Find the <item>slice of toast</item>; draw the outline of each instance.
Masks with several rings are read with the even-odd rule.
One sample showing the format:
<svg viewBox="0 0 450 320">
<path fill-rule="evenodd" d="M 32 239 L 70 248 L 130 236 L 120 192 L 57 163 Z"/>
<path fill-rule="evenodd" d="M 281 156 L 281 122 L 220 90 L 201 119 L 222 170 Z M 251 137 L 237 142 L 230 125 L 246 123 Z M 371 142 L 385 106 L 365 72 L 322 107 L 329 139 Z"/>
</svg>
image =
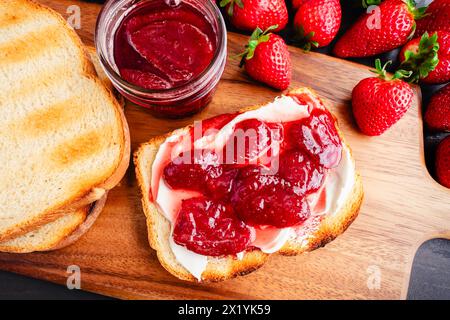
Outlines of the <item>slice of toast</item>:
<svg viewBox="0 0 450 320">
<path fill-rule="evenodd" d="M 141 190 L 143 210 L 147 219 L 148 237 L 150 245 L 157 253 L 158 258 L 164 268 L 177 277 L 184 280 L 193 281 L 198 280 L 178 262 L 170 247 L 169 240 L 171 229 L 170 223 L 159 210 L 156 204 L 150 200 L 151 169 L 153 162 L 161 144 L 172 134 L 187 133 L 190 127 L 186 127 L 162 137 L 156 137 L 148 142 L 141 145 L 134 155 L 137 180 Z M 363 198 L 363 190 L 360 177 L 357 173 L 354 186 L 342 209 L 337 213 L 324 219 L 316 230 L 301 239 L 290 239 L 279 252 L 280 254 L 291 255 L 313 250 L 324 245 L 346 230 L 358 214 Z M 246 251 L 242 259 L 231 256 L 218 258 L 208 257 L 208 263 L 206 269 L 202 274 L 202 281 L 220 281 L 251 272 L 262 266 L 270 256 L 257 249 Z M 305 92 L 318 98 L 312 91 L 306 88 L 302 88 L 291 91 L 292 94 Z M 243 110 L 247 111 L 259 108 L 259 106 Z"/>
<path fill-rule="evenodd" d="M 69 210 L 81 208 L 99 199 L 120 181 L 129 165 L 130 145 L 128 127 L 121 107 L 112 94 L 99 80 L 83 46 L 75 32 L 60 15 L 50 9 L 28 0 L 12 0 L 0 3 L 0 90 L 0 156 L 2 163 L 0 174 L 0 242 L 10 240 L 34 230 L 63 216 Z"/>
<path fill-rule="evenodd" d="M 78 209 L 68 213 L 54 221 L 43 226 L 22 236 L 0 243 L 0 251 L 14 253 L 27 253 L 37 251 L 45 251 L 55 246 L 79 227 L 86 219 L 88 212 L 88 207 Z"/>
<path fill-rule="evenodd" d="M 92 205 L 69 211 L 56 220 L 16 238 L 0 243 L 0 251 L 14 253 L 27 253 L 37 251 L 46 251 L 60 249 L 65 247 L 77 241 L 93 224 L 99 215 L 106 201 L 107 196 L 105 194 L 101 199 L 92 204 Z M 85 47 L 93 64 L 96 72 L 103 84 L 109 91 L 114 91 L 112 84 L 104 73 L 99 63 L 95 48 L 93 47 Z"/>
<path fill-rule="evenodd" d="M 69 211 L 59 218 L 26 234 L 16 238 L 0 243 L 0 252 L 17 253 L 28 253 L 40 251 L 48 251 L 61 249 L 74 243 L 82 237 L 91 227 L 100 214 L 106 202 L 107 194 L 99 200 L 89 206 L 82 208 Z"/>
</svg>

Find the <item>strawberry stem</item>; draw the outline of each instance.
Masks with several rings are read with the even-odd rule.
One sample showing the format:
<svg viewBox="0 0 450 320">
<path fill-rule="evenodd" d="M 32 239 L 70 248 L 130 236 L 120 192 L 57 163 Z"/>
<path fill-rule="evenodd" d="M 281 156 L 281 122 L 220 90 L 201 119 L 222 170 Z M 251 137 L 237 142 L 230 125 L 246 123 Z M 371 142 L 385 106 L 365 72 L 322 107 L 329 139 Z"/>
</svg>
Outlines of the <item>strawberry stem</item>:
<svg viewBox="0 0 450 320">
<path fill-rule="evenodd" d="M 370 6 L 375 5 L 379 5 L 381 2 L 381 0 L 362 0 L 362 4 L 363 8 L 368 8 Z"/>
<path fill-rule="evenodd" d="M 415 1 L 413 0 L 403 0 L 403 1 L 406 5 L 409 11 L 413 14 L 414 18 L 414 20 L 418 20 L 426 16 L 426 11 L 428 8 L 428 6 L 419 7 L 419 9 L 417 6 Z"/>
<path fill-rule="evenodd" d="M 319 46 L 318 42 L 310 40 L 314 37 L 315 32 L 310 32 L 307 34 L 305 34 L 305 30 L 304 30 L 303 26 L 298 26 L 296 32 L 297 30 L 296 35 L 294 39 L 294 43 L 305 51 L 310 51 L 313 46 L 317 48 Z"/>
<path fill-rule="evenodd" d="M 220 7 L 227 7 L 225 6 L 229 5 L 227 12 L 229 16 L 233 16 L 234 7 L 235 3 L 240 9 L 244 8 L 244 6 L 242 0 L 221 0 L 220 3 Z"/>
<path fill-rule="evenodd" d="M 417 83 L 419 80 L 427 77 L 431 71 L 435 70 L 435 69 L 439 63 L 438 51 L 439 51 L 438 35 L 439 34 L 435 33 L 430 37 L 426 31 L 422 36 L 420 40 L 417 52 L 415 52 L 408 50 L 405 51 L 404 56 L 405 60 L 402 62 L 401 67 L 404 70 L 411 72 L 411 76 L 406 81 L 413 83 Z"/>
<path fill-rule="evenodd" d="M 392 64 L 391 60 L 387 61 L 382 67 L 381 60 L 376 58 L 375 63 L 375 70 L 370 70 L 370 71 L 379 75 L 379 78 L 388 81 L 398 79 L 402 79 L 410 77 L 412 73 L 411 71 L 403 70 L 401 69 L 396 71 L 393 76 L 389 77 L 387 76 L 387 72 L 386 70 L 388 66 Z"/>
<path fill-rule="evenodd" d="M 264 31 L 258 27 L 259 28 L 256 28 L 252 34 L 248 43 L 245 47 L 246 48 L 244 52 L 238 55 L 238 57 L 242 57 L 241 61 L 239 66 L 242 67 L 245 63 L 246 60 L 249 60 L 253 58 L 256 49 L 259 44 L 265 42 L 269 41 L 271 35 L 270 31 L 274 30 L 278 28 L 278 25 L 273 25 L 268 28 Z"/>
</svg>

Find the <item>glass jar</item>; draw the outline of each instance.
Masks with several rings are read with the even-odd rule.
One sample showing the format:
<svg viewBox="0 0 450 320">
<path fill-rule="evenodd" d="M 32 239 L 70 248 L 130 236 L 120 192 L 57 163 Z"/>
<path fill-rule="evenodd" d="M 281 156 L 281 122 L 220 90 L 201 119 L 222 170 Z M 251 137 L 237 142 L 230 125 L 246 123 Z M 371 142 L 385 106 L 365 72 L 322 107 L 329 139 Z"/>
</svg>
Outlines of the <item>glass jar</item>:
<svg viewBox="0 0 450 320">
<path fill-rule="evenodd" d="M 121 77 L 120 72 L 115 62 L 114 55 L 115 35 L 123 19 L 139 6 L 164 1 L 162 0 L 109 0 L 104 6 L 98 17 L 95 35 L 95 43 L 100 62 L 108 77 L 116 89 L 131 102 L 149 109 L 156 116 L 174 118 L 184 117 L 198 112 L 204 108 L 211 100 L 216 87 L 224 71 L 227 55 L 227 36 L 225 23 L 219 9 L 213 0 L 182 0 L 183 2 L 192 6 L 206 17 L 216 35 L 216 51 L 210 64 L 203 72 L 191 79 L 186 83 L 179 86 L 167 89 L 145 89 L 126 81 Z"/>
</svg>

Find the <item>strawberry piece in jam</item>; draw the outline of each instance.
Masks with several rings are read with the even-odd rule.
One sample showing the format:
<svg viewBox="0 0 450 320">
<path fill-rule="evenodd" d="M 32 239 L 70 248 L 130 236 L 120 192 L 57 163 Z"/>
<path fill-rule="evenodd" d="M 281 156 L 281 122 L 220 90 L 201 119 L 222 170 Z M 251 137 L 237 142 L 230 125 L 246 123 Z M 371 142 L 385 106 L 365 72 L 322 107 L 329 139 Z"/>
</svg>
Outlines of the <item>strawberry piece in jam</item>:
<svg viewBox="0 0 450 320">
<path fill-rule="evenodd" d="M 228 165 L 223 165 L 217 162 L 217 157 L 212 153 L 207 152 L 196 154 L 192 150 L 192 156 L 188 162 L 180 156 L 166 166 L 164 170 L 164 178 L 166 182 L 171 188 L 176 189 L 194 190 L 208 195 L 215 199 L 223 199 L 227 198 L 231 191 L 235 179 L 238 173 L 238 169 Z"/>
<path fill-rule="evenodd" d="M 251 243 L 253 236 L 252 230 L 236 217 L 232 207 L 228 204 L 214 201 L 205 197 L 198 197 L 182 201 L 181 209 L 176 221 L 173 234 L 174 240 L 177 244 L 185 246 L 188 249 L 196 253 L 209 256 L 219 256 L 236 254 L 245 250 Z"/>
<path fill-rule="evenodd" d="M 238 169 L 231 166 L 225 165 L 215 167 L 211 167 L 207 172 L 206 181 L 206 194 L 215 199 L 223 199 L 228 198 L 233 186 L 235 179 L 239 173 Z"/>
<path fill-rule="evenodd" d="M 139 15 L 132 16 L 125 24 L 126 34 L 129 35 L 150 24 L 156 22 L 160 22 L 172 20 L 180 20 L 180 17 L 182 17 L 183 22 L 196 26 L 203 32 L 207 34 L 211 34 L 211 38 L 213 38 L 211 25 L 204 18 L 199 12 L 193 11 L 188 10 L 188 7 L 184 8 L 180 6 L 176 8 L 154 10 L 154 8 L 145 8 L 139 12 Z"/>
<path fill-rule="evenodd" d="M 205 192 L 205 182 L 206 178 L 205 171 L 201 165 L 193 163 L 189 161 L 189 163 L 184 162 L 178 158 L 166 165 L 163 174 L 163 176 L 166 182 L 171 188 L 176 189 L 195 190 L 193 191 Z"/>
<path fill-rule="evenodd" d="M 294 186 L 298 188 L 294 191 L 304 194 L 309 194 L 315 192 L 320 189 L 325 180 L 325 176 L 323 167 L 310 157 L 306 152 L 298 150 L 288 150 L 281 154 L 280 158 L 279 173 L 280 176 L 289 182 Z"/>
<path fill-rule="evenodd" d="M 189 81 L 192 77 L 199 74 L 207 68 L 214 55 L 214 48 L 212 43 L 208 36 L 195 26 L 181 21 L 168 21 L 154 22 L 129 35 L 129 41 L 133 48 L 146 60 L 165 75 L 174 83 L 180 83 Z"/>
<path fill-rule="evenodd" d="M 258 169 L 254 167 L 243 168 L 233 188 L 231 200 L 237 215 L 247 224 L 253 226 L 271 226 L 279 228 L 289 227 L 299 225 L 309 217 L 310 213 L 309 206 L 303 195 L 295 194 L 292 187 L 288 182 L 276 175 L 268 175 L 258 174 Z"/>
<path fill-rule="evenodd" d="M 296 141 L 298 146 L 317 158 L 320 164 L 329 169 L 337 166 L 341 160 L 342 150 L 342 144 L 335 125 L 335 121 L 329 113 L 320 109 L 314 109 L 311 113 L 309 117 L 303 120 L 298 124 L 291 126 L 290 133 L 292 141 Z"/>
<path fill-rule="evenodd" d="M 282 139 L 282 126 L 275 124 L 271 126 L 263 122 L 256 119 L 247 119 L 236 124 L 233 134 L 228 141 L 225 150 L 224 160 L 225 158 L 227 163 L 234 163 L 240 165 L 256 164 L 257 163 L 265 162 L 270 155 L 270 151 L 272 144 L 277 142 Z"/>
<path fill-rule="evenodd" d="M 146 89 L 167 89 L 172 87 L 174 85 L 162 78 L 157 75 L 150 72 L 144 72 L 139 70 L 127 69 L 122 69 L 121 72 L 122 77 L 127 81 L 134 84 Z"/>
</svg>

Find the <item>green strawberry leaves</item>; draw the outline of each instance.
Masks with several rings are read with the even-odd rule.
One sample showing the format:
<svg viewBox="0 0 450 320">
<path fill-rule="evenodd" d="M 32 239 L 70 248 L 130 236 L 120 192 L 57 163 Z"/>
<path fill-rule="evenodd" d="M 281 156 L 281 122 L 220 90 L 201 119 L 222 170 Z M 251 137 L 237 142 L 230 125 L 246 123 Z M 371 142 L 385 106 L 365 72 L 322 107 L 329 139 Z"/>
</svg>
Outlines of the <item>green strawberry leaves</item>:
<svg viewBox="0 0 450 320">
<path fill-rule="evenodd" d="M 220 7 L 226 7 L 229 3 L 229 7 L 227 11 L 227 12 L 229 16 L 233 16 L 234 7 L 235 3 L 240 9 L 244 8 L 244 6 L 242 0 L 221 0 L 220 3 Z"/>
<path fill-rule="evenodd" d="M 264 31 L 259 28 L 260 27 L 256 28 L 252 34 L 248 43 L 245 47 L 246 48 L 244 52 L 238 55 L 238 57 L 242 57 L 241 63 L 240 64 L 240 68 L 244 65 L 246 60 L 249 60 L 253 58 L 256 49 L 259 44 L 265 42 L 269 41 L 271 35 L 270 31 L 278 29 L 278 25 L 273 25 Z"/>
<path fill-rule="evenodd" d="M 313 46 L 317 48 L 319 46 L 318 42 L 310 40 L 314 37 L 315 33 L 315 32 L 312 31 L 307 34 L 306 35 L 303 26 L 298 26 L 296 29 L 296 35 L 294 39 L 294 42 L 301 48 L 305 51 L 309 51 L 311 50 Z"/>
<path fill-rule="evenodd" d="M 376 58 L 375 63 L 375 70 L 370 70 L 370 71 L 379 75 L 379 78 L 388 81 L 398 79 L 403 79 L 411 77 L 412 71 L 403 70 L 403 69 L 396 70 L 393 76 L 389 77 L 387 76 L 387 72 L 386 70 L 388 66 L 392 64 L 391 60 L 387 61 L 382 67 L 381 60 Z"/>
<path fill-rule="evenodd" d="M 435 69 L 439 63 L 438 51 L 439 51 L 438 35 L 439 34 L 435 33 L 430 37 L 426 31 L 422 36 L 420 40 L 419 45 L 416 52 L 410 50 L 406 50 L 404 54 L 405 59 L 402 63 L 400 67 L 404 70 L 411 71 L 411 75 L 408 79 L 407 82 L 417 83 L 419 80 L 427 77 L 431 71 L 435 70 Z"/>
<path fill-rule="evenodd" d="M 414 0 L 403 0 L 403 1 L 406 5 L 407 6 L 409 11 L 413 14 L 414 18 L 414 20 L 418 20 L 426 16 L 427 15 L 426 12 L 428 8 L 428 6 L 421 7 L 417 8 L 416 3 Z"/>
<path fill-rule="evenodd" d="M 362 7 L 364 8 L 368 8 L 370 6 L 375 5 L 379 5 L 381 2 L 381 0 L 362 0 Z"/>
</svg>

